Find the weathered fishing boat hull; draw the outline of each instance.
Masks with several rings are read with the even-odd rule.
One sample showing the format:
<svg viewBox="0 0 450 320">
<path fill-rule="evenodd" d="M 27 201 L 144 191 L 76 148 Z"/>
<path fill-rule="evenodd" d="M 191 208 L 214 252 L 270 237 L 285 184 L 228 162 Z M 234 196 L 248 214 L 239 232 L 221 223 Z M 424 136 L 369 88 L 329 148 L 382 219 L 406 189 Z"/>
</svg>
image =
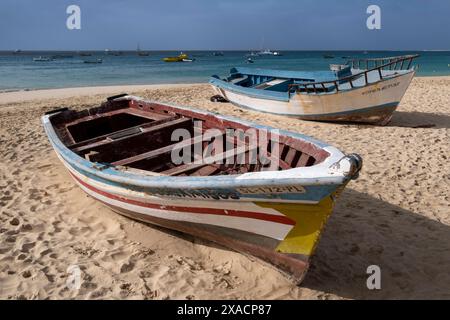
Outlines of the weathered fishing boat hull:
<svg viewBox="0 0 450 320">
<path fill-rule="evenodd" d="M 292 94 L 286 99 L 272 100 L 264 97 L 260 97 L 244 92 L 236 86 L 217 79 L 212 79 L 210 82 L 215 93 L 222 96 L 233 104 L 237 106 L 263 112 L 294 117 L 305 120 L 329 121 L 358 122 L 380 124 L 386 124 L 391 118 L 407 89 L 414 75 L 414 71 L 397 76 L 382 82 L 377 82 L 367 86 L 346 91 L 339 91 L 327 94 L 310 94 L 296 93 Z"/>
<path fill-rule="evenodd" d="M 319 241 L 325 225 L 332 212 L 336 198 L 337 191 L 326 197 L 318 203 L 300 203 L 292 202 L 288 203 L 260 201 L 256 202 L 242 201 L 213 201 L 181 200 L 162 198 L 152 195 L 152 191 L 134 192 L 135 187 L 125 185 L 119 186 L 101 182 L 77 169 L 67 162 L 59 155 L 60 159 L 67 169 L 71 177 L 85 193 L 107 206 L 115 212 L 133 219 L 174 230 L 217 243 L 239 252 L 252 255 L 276 266 L 283 271 L 297 283 L 302 281 L 309 267 L 309 261 Z M 183 190 L 172 190 L 171 193 L 183 192 Z M 211 191 L 211 197 L 220 191 Z"/>
<path fill-rule="evenodd" d="M 139 124 L 139 130 L 124 129 L 106 134 L 93 124 L 106 119 L 125 119 L 124 112 L 136 111 L 133 124 L 139 123 L 135 116 L 160 108 L 164 108 L 158 116 L 172 117 L 174 109 L 181 115 L 189 115 L 197 119 L 203 119 L 211 125 L 216 121 L 226 127 L 233 124 L 248 127 L 247 123 L 203 112 L 147 102 L 128 96 L 122 99 L 112 100 L 96 110 L 78 113 L 68 110 L 60 110 L 43 117 L 44 128 L 57 155 L 75 181 L 84 192 L 119 213 L 134 219 L 147 222 L 209 240 L 243 253 L 248 253 L 277 266 L 298 281 L 302 279 L 309 265 L 309 259 L 314 252 L 325 224 L 331 213 L 337 196 L 349 180 L 356 177 L 361 167 L 361 159 L 355 155 L 346 156 L 333 147 L 296 133 L 283 134 L 282 143 L 293 145 L 300 143 L 305 145 L 302 153 L 285 145 L 280 155 L 284 164 L 298 162 L 301 167 L 283 171 L 251 172 L 246 174 L 209 177 L 189 176 L 170 176 L 117 165 L 92 161 L 93 157 L 99 157 L 108 144 L 127 142 L 132 137 L 142 137 L 144 129 L 150 130 L 147 123 Z M 155 123 L 154 128 L 170 125 L 170 121 L 163 124 L 160 118 Z M 185 119 L 176 118 L 172 123 L 185 123 Z M 91 123 L 81 132 L 83 121 Z M 109 122 L 117 127 L 120 122 Z M 161 137 L 157 131 L 152 137 Z M 88 132 L 97 134 L 93 138 Z M 268 127 L 256 126 L 261 129 Z"/>
<path fill-rule="evenodd" d="M 241 213 L 242 217 L 236 217 L 234 223 L 225 222 L 219 225 L 217 221 L 217 215 L 226 215 L 225 210 L 221 214 L 218 206 L 206 207 L 204 203 L 199 207 L 180 207 L 140 200 L 131 199 L 99 189 L 80 179 L 75 178 L 76 182 L 86 193 L 109 207 L 116 212 L 130 218 L 181 232 L 213 242 L 245 254 L 250 254 L 276 266 L 283 271 L 296 282 L 301 282 L 309 266 L 309 260 L 322 234 L 323 228 L 332 212 L 334 202 L 331 197 L 326 198 L 321 204 L 311 204 L 249 203 L 241 202 L 230 210 L 235 210 Z M 291 221 L 283 216 L 276 215 L 272 217 L 265 212 L 256 211 L 256 210 L 277 208 L 281 214 L 286 211 L 295 213 L 295 218 Z M 243 230 L 268 229 L 272 229 L 269 235 L 259 234 Z M 285 238 L 294 227 L 294 224 L 298 226 L 289 240 Z M 247 215 L 261 215 L 257 219 L 245 217 Z M 213 216 L 215 224 L 211 223 L 206 215 Z M 283 237 L 287 240 L 279 240 L 273 237 Z M 169 210 L 160 209 L 164 207 L 174 207 Z M 240 225 L 240 230 L 236 229 L 235 225 Z M 192 209 L 193 213 L 185 212 Z M 196 214 L 200 217 L 191 217 Z M 307 236 L 301 236 L 304 232 Z"/>
</svg>

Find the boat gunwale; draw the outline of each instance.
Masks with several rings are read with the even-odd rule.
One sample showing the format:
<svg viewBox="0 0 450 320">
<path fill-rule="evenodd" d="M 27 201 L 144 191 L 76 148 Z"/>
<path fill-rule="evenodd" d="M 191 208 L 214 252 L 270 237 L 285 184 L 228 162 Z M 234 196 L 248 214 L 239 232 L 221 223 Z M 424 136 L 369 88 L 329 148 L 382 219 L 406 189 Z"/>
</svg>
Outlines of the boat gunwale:
<svg viewBox="0 0 450 320">
<path fill-rule="evenodd" d="M 278 171 L 267 171 L 210 177 L 210 176 L 182 177 L 172 176 L 152 176 L 128 172 L 122 170 L 109 164 L 90 162 L 72 151 L 62 142 L 56 133 L 50 118 L 61 112 L 44 115 L 42 121 L 48 137 L 56 152 L 71 166 L 102 179 L 125 185 L 132 185 L 145 188 L 186 189 L 232 189 L 245 187 L 266 186 L 307 185 L 341 185 L 353 177 L 343 170 L 330 170 L 332 166 L 345 158 L 345 154 L 336 148 L 332 146 L 302 134 L 278 129 L 231 117 L 218 115 L 207 111 L 184 107 L 153 101 L 145 100 L 139 97 L 128 95 L 114 100 L 141 101 L 147 103 L 160 104 L 175 108 L 208 116 L 212 116 L 219 119 L 234 122 L 258 129 L 271 130 L 276 129 L 280 135 L 285 135 L 308 142 L 325 151 L 329 154 L 322 162 L 310 167 L 301 167 Z"/>
</svg>

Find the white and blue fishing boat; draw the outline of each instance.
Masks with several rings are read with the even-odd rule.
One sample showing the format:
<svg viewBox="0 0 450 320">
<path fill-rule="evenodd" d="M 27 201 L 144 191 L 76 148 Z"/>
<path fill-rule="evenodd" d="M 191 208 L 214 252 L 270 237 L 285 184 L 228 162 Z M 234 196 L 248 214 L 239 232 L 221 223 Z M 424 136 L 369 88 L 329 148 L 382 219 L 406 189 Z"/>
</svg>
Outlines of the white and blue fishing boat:
<svg viewBox="0 0 450 320">
<path fill-rule="evenodd" d="M 262 50 L 258 52 L 258 55 L 261 56 L 281 56 L 282 54 L 280 52 L 276 51 L 272 51 L 268 49 L 264 50 Z"/>
<path fill-rule="evenodd" d="M 99 107 L 81 111 L 62 109 L 51 111 L 42 117 L 43 126 L 56 153 L 70 175 L 84 192 L 123 215 L 206 239 L 241 252 L 251 254 L 276 265 L 299 281 L 303 278 L 335 201 L 349 181 L 357 177 L 363 160 L 357 155 L 346 155 L 330 145 L 298 133 L 282 131 L 248 122 L 193 109 L 148 101 L 128 95 L 111 97 Z M 221 137 L 229 147 L 224 151 L 215 148 L 207 157 L 203 151 L 196 153 L 185 162 L 174 162 L 173 154 L 201 146 L 206 150 Z M 230 130 L 237 132 L 252 132 L 257 134 L 258 146 L 267 147 L 264 157 L 250 158 L 252 147 L 245 135 L 228 136 Z M 198 134 L 182 140 L 172 135 L 180 131 Z M 205 133 L 215 131 L 214 140 Z M 263 139 L 262 133 L 268 134 L 268 140 Z M 241 155 L 246 161 L 237 161 Z"/>
<path fill-rule="evenodd" d="M 330 71 L 307 72 L 243 68 L 232 68 L 228 77 L 222 79 L 218 76 L 211 76 L 210 83 L 216 93 L 235 105 L 264 112 L 296 117 L 306 120 L 337 121 L 373 123 L 384 125 L 388 123 L 406 91 L 415 73 L 415 67 L 411 64 L 418 55 L 408 55 L 398 57 L 351 60 L 344 65 L 331 65 Z"/>
</svg>

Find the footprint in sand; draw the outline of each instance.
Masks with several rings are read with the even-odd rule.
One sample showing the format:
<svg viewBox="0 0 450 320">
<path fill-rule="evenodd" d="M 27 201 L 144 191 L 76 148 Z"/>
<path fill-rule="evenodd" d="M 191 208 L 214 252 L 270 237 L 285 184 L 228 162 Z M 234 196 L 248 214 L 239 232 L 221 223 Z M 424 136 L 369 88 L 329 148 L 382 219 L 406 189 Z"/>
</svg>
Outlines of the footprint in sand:
<svg viewBox="0 0 450 320">
<path fill-rule="evenodd" d="M 129 272 L 133 270 L 135 265 L 134 264 L 134 263 L 130 261 L 131 262 L 125 263 L 123 263 L 120 268 L 120 273 L 125 273 Z"/>
<path fill-rule="evenodd" d="M 28 253 L 29 253 L 30 249 L 34 248 L 36 244 L 35 242 L 31 242 L 29 243 L 23 244 L 21 250 L 21 252 Z"/>
<path fill-rule="evenodd" d="M 16 226 L 20 225 L 20 221 L 19 219 L 15 217 L 15 219 L 14 217 L 11 221 L 10 219 L 10 224 L 14 226 Z"/>
</svg>

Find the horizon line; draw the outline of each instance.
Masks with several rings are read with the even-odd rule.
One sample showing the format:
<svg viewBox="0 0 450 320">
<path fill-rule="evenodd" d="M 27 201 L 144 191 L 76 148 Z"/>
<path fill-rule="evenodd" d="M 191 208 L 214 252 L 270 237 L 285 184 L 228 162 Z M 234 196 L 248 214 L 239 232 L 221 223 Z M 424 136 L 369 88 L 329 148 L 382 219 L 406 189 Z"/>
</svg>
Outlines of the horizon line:
<svg viewBox="0 0 450 320">
<path fill-rule="evenodd" d="M 443 52 L 450 51 L 450 49 L 275 49 L 272 51 L 294 52 L 303 51 L 307 52 L 314 51 L 352 51 L 371 52 L 394 51 L 421 51 L 419 52 L 430 51 Z M 32 52 L 41 51 L 50 52 L 54 51 L 63 52 L 79 52 L 83 51 L 98 52 L 112 52 L 116 51 L 133 52 L 140 50 L 134 49 L 109 49 L 111 48 L 103 49 L 23 49 L 17 48 L 15 49 L 0 49 L 0 52 L 14 52 L 18 50 L 22 52 Z M 142 49 L 141 47 L 140 51 L 157 52 L 172 51 L 217 51 L 222 52 L 245 51 L 260 51 L 266 49 L 178 49 Z"/>
</svg>

